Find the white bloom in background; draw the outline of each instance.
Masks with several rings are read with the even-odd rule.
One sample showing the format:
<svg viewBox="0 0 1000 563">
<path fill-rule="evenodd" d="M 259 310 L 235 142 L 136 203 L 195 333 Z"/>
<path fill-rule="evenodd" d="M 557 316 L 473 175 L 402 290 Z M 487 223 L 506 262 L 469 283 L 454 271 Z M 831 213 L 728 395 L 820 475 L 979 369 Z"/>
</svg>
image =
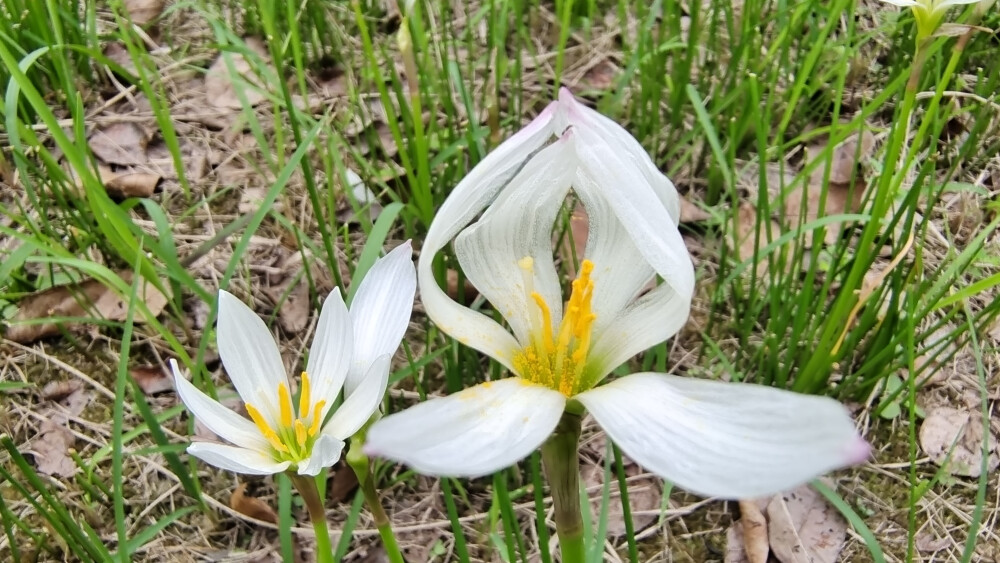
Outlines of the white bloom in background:
<svg viewBox="0 0 1000 563">
<path fill-rule="evenodd" d="M 217 336 L 220 357 L 252 420 L 248 420 L 212 399 L 183 377 L 175 361 L 171 361 L 179 396 L 194 416 L 215 434 L 234 445 L 206 442 L 193 442 L 187 452 L 217 467 L 241 473 L 262 475 L 294 470 L 303 475 L 315 475 L 338 460 L 345 441 L 360 429 L 378 409 L 387 386 L 391 357 L 400 344 L 411 315 L 416 282 L 409 241 L 375 262 L 359 287 L 349 311 L 338 289 L 329 295 L 323 306 L 306 369 L 301 376 L 298 399 L 293 401 L 288 380 L 277 345 L 263 321 L 247 306 L 225 290 L 219 293 Z M 345 400 L 324 425 L 328 415 L 343 387 Z"/>
<path fill-rule="evenodd" d="M 831 399 L 803 395 L 761 386 L 692 379 L 657 373 L 638 373 L 599 385 L 612 370 L 636 354 L 673 336 L 686 322 L 694 289 L 693 266 L 678 229 L 679 199 L 673 184 L 660 173 L 636 140 L 614 122 L 579 103 L 565 89 L 536 119 L 491 153 L 455 188 L 432 223 L 417 266 L 422 300 L 428 315 L 444 332 L 500 361 L 515 377 L 481 384 L 444 398 L 431 400 L 380 420 L 368 431 L 365 452 L 406 463 L 430 475 L 477 476 L 503 469 L 530 454 L 546 440 L 567 408 L 578 413 L 585 407 L 617 445 L 645 468 L 691 491 L 706 495 L 745 498 L 787 489 L 831 469 L 862 461 L 869 453 L 845 408 Z M 583 260 L 565 305 L 552 249 L 552 228 L 571 188 L 587 209 L 590 229 Z M 469 279 L 504 318 L 509 328 L 450 299 L 433 279 L 432 260 L 454 237 L 456 256 Z M 652 290 L 643 291 L 657 275 L 663 281 Z"/>
<path fill-rule="evenodd" d="M 981 0 L 882 0 L 887 3 L 902 7 L 911 7 L 918 26 L 918 37 L 923 38 L 930 37 L 939 26 L 947 10 L 953 6 L 969 4 L 978 2 Z"/>
</svg>

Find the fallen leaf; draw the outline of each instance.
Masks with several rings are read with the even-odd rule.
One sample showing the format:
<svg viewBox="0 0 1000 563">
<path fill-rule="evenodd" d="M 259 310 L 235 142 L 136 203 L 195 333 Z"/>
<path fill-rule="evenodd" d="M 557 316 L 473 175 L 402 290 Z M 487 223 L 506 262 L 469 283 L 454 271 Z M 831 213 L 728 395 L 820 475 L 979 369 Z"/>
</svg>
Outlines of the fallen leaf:
<svg viewBox="0 0 1000 563">
<path fill-rule="evenodd" d="M 976 478 L 980 475 L 982 464 L 982 444 L 984 437 L 984 430 L 980 413 L 968 410 L 963 410 L 945 406 L 940 406 L 929 410 L 920 428 L 919 439 L 921 448 L 936 465 L 940 466 L 948 462 L 948 471 L 954 475 Z M 987 470 L 992 471 L 1000 465 L 1000 458 L 997 454 L 997 437 L 990 431 L 989 438 L 989 457 L 987 461 Z M 949 451 L 952 457 L 948 460 Z"/>
<path fill-rule="evenodd" d="M 768 218 L 762 218 L 758 221 L 758 213 L 756 207 L 748 202 L 740 203 L 737 215 L 737 222 L 735 232 L 735 242 L 734 246 L 737 257 L 741 262 L 753 259 L 755 252 L 758 248 L 762 249 L 779 236 L 780 229 L 776 222 Z M 765 256 L 758 254 L 758 262 L 756 266 L 757 277 L 762 278 L 768 267 L 768 261 Z M 758 235 L 758 223 L 762 226 Z"/>
<path fill-rule="evenodd" d="M 57 286 L 31 294 L 20 301 L 18 310 L 9 323 L 4 335 L 8 339 L 24 344 L 30 343 L 42 338 L 59 334 L 63 321 L 28 323 L 23 322 L 51 318 L 98 318 L 113 321 L 123 321 L 127 318 L 128 304 L 114 292 L 97 280 L 89 279 L 79 283 Z M 154 317 L 160 314 L 168 301 L 167 297 L 144 279 L 138 290 L 138 296 L 146 305 Z M 133 273 L 121 270 L 118 274 L 126 284 L 131 283 Z M 141 312 L 136 310 L 135 322 L 141 322 L 145 320 Z M 77 326 L 78 320 L 65 325 L 67 329 Z"/>
<path fill-rule="evenodd" d="M 820 217 L 860 211 L 865 189 L 865 181 L 856 157 L 871 154 L 874 146 L 874 136 L 864 131 L 859 142 L 857 133 L 851 136 L 834 148 L 830 157 L 828 182 L 824 194 L 824 178 L 826 174 L 826 161 L 827 147 L 819 145 L 807 148 L 807 166 L 814 167 L 807 184 L 796 183 L 784 200 L 784 209 L 789 225 L 796 225 L 814 220 Z M 826 226 L 825 242 L 829 244 L 836 241 L 838 222 Z M 815 243 L 810 231 L 809 238 L 810 245 Z"/>
<path fill-rule="evenodd" d="M 335 503 L 340 503 L 346 501 L 357 488 L 359 484 L 356 474 L 344 462 L 339 462 L 338 467 L 334 473 L 329 485 L 328 490 L 327 499 Z"/>
<path fill-rule="evenodd" d="M 61 477 L 72 477 L 78 468 L 68 453 L 75 443 L 75 437 L 67 428 L 48 419 L 41 426 L 41 432 L 39 436 L 32 444 L 31 449 L 34 457 L 36 469 L 39 473 Z"/>
<path fill-rule="evenodd" d="M 130 375 L 145 395 L 150 395 L 174 389 L 173 379 L 161 366 L 155 365 L 142 365 L 130 369 Z"/>
<path fill-rule="evenodd" d="M 749 563 L 766 563 L 769 552 L 768 529 L 766 520 L 761 509 L 755 501 L 747 500 L 740 500 L 739 504 L 741 515 L 740 525 L 742 532 L 744 548 Z"/>
<path fill-rule="evenodd" d="M 278 321 L 282 329 L 291 333 L 297 333 L 305 329 L 308 323 L 311 309 L 308 286 L 304 279 L 289 275 L 283 283 L 265 288 L 264 292 L 273 303 L 278 306 Z M 289 287 L 294 283 L 294 287 Z"/>
<path fill-rule="evenodd" d="M 138 25 L 145 25 L 158 18 L 163 11 L 165 6 L 165 0 L 125 0 L 124 6 L 131 20 Z"/>
<path fill-rule="evenodd" d="M 457 271 L 449 269 L 446 273 L 446 292 L 452 300 L 458 300 L 461 296 L 466 303 L 470 302 L 479 295 L 478 289 L 466 278 L 463 279 L 461 295 L 459 289 L 459 275 Z"/>
<path fill-rule="evenodd" d="M 251 106 L 257 105 L 266 99 L 266 95 L 262 91 L 263 87 L 253 71 L 254 67 L 241 53 L 222 53 L 209 68 L 205 77 L 206 98 L 209 105 L 218 108 L 232 109 L 237 110 L 243 108 L 236 89 L 242 92 Z M 249 37 L 244 40 L 248 49 L 260 57 L 272 74 L 270 55 L 262 40 L 254 37 Z M 226 62 L 227 55 L 231 62 L 233 70 L 242 80 L 230 75 L 229 68 Z"/>
<path fill-rule="evenodd" d="M 680 212 L 679 223 L 693 223 L 706 221 L 711 218 L 711 214 L 706 211 L 699 206 L 692 203 L 685 197 L 681 196 L 680 199 Z"/>
<path fill-rule="evenodd" d="M 620 71 L 616 65 L 608 58 L 604 58 L 594 65 L 589 68 L 583 75 L 583 81 L 589 88 L 599 90 L 606 90 L 613 86 Z"/>
<path fill-rule="evenodd" d="M 260 520 L 276 524 L 278 520 L 278 516 L 274 509 L 265 502 L 258 498 L 245 495 L 246 483 L 240 483 L 230 497 L 230 507 L 244 515 Z"/>
<path fill-rule="evenodd" d="M 82 384 L 77 380 L 63 380 L 59 381 L 51 381 L 44 386 L 40 393 L 43 399 L 59 403 L 68 399 L 75 394 L 79 394 L 82 390 Z"/>
<path fill-rule="evenodd" d="M 847 523 L 837 510 L 826 502 L 824 498 L 808 485 L 803 485 L 794 490 L 773 496 L 767 507 L 768 524 L 768 535 L 771 551 L 781 563 L 835 563 L 845 543 L 847 534 Z"/>
<path fill-rule="evenodd" d="M 952 538 L 948 536 L 937 538 L 931 533 L 927 532 L 922 532 L 917 534 L 915 541 L 915 546 L 917 550 L 923 553 L 928 553 L 940 551 L 946 549 L 954 544 Z"/>
<path fill-rule="evenodd" d="M 119 122 L 98 129 L 93 132 L 88 140 L 88 144 L 94 154 L 105 163 L 124 166 L 138 165 L 145 164 L 148 159 L 145 151 L 152 136 L 136 123 L 126 122 Z"/>
<path fill-rule="evenodd" d="M 157 174 L 137 172 L 131 172 L 127 173 L 117 174 L 109 178 L 104 179 L 105 188 L 109 196 L 115 199 L 125 199 L 131 197 L 150 197 L 154 192 L 162 177 Z"/>
</svg>

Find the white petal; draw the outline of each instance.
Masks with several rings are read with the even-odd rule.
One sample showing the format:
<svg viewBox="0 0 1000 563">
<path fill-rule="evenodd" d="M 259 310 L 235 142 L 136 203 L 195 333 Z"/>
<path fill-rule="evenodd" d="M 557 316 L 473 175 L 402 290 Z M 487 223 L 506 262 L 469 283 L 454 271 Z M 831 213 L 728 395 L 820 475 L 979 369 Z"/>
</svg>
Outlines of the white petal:
<svg viewBox="0 0 1000 563">
<path fill-rule="evenodd" d="M 588 377 L 594 378 L 594 384 L 620 365 L 635 355 L 670 338 L 682 328 L 688 319 L 691 303 L 691 297 L 678 294 L 672 286 L 663 283 L 632 303 L 608 326 L 603 328 L 598 334 L 595 330 L 592 348 L 589 355 L 587 370 Z"/>
<path fill-rule="evenodd" d="M 365 452 L 371 456 L 378 456 L 405 463 L 424 475 L 473 477 L 489 474 L 515 463 L 539 447 L 553 431 L 561 416 L 565 405 L 565 398 L 559 392 L 525 382 L 518 377 L 473 386 L 450 396 L 421 403 L 402 412 L 388 416 L 375 423 L 368 432 Z"/>
<path fill-rule="evenodd" d="M 297 471 L 300 475 L 315 476 L 323 469 L 334 465 L 339 459 L 345 443 L 326 434 L 322 434 L 313 445 L 312 451 L 312 455 L 298 465 Z"/>
<path fill-rule="evenodd" d="M 983 0 L 943 0 L 937 5 L 937 10 L 943 10 L 955 5 L 962 5 L 976 3 Z"/>
<path fill-rule="evenodd" d="M 416 286 L 416 279 L 410 242 L 407 241 L 376 261 L 360 283 L 351 305 L 350 314 L 354 329 L 354 358 L 345 389 L 345 397 L 350 396 L 368 371 L 373 361 L 386 354 L 395 354 L 408 326 L 412 311 Z"/>
<path fill-rule="evenodd" d="M 596 317 L 593 328 L 595 341 L 599 341 L 601 333 L 622 314 L 625 307 L 654 276 L 653 268 L 647 263 L 596 184 L 586 174 L 577 174 L 574 189 L 586 209 L 589 221 L 585 257 L 595 263 L 592 277 L 594 284 L 592 307 Z"/>
<path fill-rule="evenodd" d="M 621 153 L 602 140 L 599 131 L 584 126 L 573 130 L 573 138 L 583 173 L 597 185 L 620 223 L 625 229 L 647 263 L 669 284 L 681 295 L 692 296 L 694 289 L 694 273 L 691 259 L 675 222 L 663 202 L 630 157 Z"/>
<path fill-rule="evenodd" d="M 333 404 L 345 381 L 352 359 L 352 351 L 354 347 L 354 334 L 350 314 L 337 287 L 326 299 L 323 305 L 307 363 L 306 370 L 310 378 L 311 394 L 313 405 L 320 400 L 327 400 L 323 416 Z"/>
<path fill-rule="evenodd" d="M 242 302 L 230 293 L 220 289 L 218 310 L 217 339 L 220 357 L 232 382 L 244 401 L 256 407 L 273 427 L 277 426 L 279 415 L 277 400 L 277 390 L 280 383 L 287 383 L 287 377 L 279 351 L 272 335 L 261 318 Z"/>
<path fill-rule="evenodd" d="M 643 373 L 628 376 L 576 396 L 620 448 L 643 467 L 685 489 L 702 495 L 738 499 L 759 497 L 789 489 L 831 470 L 863 461 L 868 455 L 868 447 L 855 430 L 852 419 L 842 405 L 829 398 L 804 395 L 762 386 L 683 378 L 664 374 Z"/>
<path fill-rule="evenodd" d="M 568 89 L 561 88 L 559 94 L 559 103 L 564 108 L 570 124 L 576 127 L 586 127 L 596 132 L 598 137 L 606 143 L 609 151 L 618 155 L 631 167 L 640 172 L 668 212 L 674 224 L 679 224 L 680 208 L 680 200 L 675 186 L 655 165 L 646 151 L 637 140 L 616 122 L 576 101 Z"/>
<path fill-rule="evenodd" d="M 918 5 L 919 3 L 913 0 L 883 0 L 884 2 L 898 6 L 905 7 L 909 7 Z"/>
<path fill-rule="evenodd" d="M 185 405 L 189 409 L 196 419 L 221 438 L 239 446 L 243 448 L 266 451 L 269 444 L 252 422 L 214 400 L 197 388 L 182 375 L 175 359 L 170 362 L 173 371 L 177 393 Z"/>
<path fill-rule="evenodd" d="M 518 348 L 517 342 L 504 328 L 490 318 L 455 302 L 441 289 L 434 277 L 433 262 L 439 251 L 492 202 L 529 157 L 553 135 L 554 118 L 561 108 L 554 101 L 534 120 L 491 152 L 456 186 L 438 211 L 425 239 L 418 265 L 418 278 L 422 302 L 428 315 L 440 329 L 462 342 L 492 356 L 509 356 L 511 351 Z"/>
<path fill-rule="evenodd" d="M 374 361 L 369 367 L 368 373 L 363 377 L 361 382 L 354 392 L 350 394 L 334 413 L 323 429 L 323 433 L 341 440 L 345 440 L 355 434 L 371 417 L 380 405 L 387 386 L 391 360 L 391 356 L 386 354 Z"/>
<path fill-rule="evenodd" d="M 228 445 L 204 442 L 194 442 L 187 448 L 187 452 L 205 462 L 225 470 L 252 475 L 268 475 L 283 472 L 290 466 L 290 462 L 277 462 L 270 456 L 258 451 Z"/>
<path fill-rule="evenodd" d="M 576 165 L 571 143 L 560 140 L 534 155 L 478 221 L 460 233 L 455 242 L 456 255 L 463 270 L 473 284 L 505 318 L 519 342 L 528 343 L 531 324 L 530 312 L 537 307 L 525 287 L 523 271 L 518 262 L 529 255 L 534 260 L 532 291 L 539 293 L 550 307 L 553 322 L 558 324 L 562 315 L 562 291 L 553 261 L 552 230 L 556 217 L 569 191 Z"/>
</svg>

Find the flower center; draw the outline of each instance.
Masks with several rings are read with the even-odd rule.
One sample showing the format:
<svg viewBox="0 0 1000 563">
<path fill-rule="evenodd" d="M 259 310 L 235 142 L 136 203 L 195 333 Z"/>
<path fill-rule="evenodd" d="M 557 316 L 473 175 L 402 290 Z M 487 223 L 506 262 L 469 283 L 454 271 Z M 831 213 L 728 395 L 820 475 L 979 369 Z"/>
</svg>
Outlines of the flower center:
<svg viewBox="0 0 1000 563">
<path fill-rule="evenodd" d="M 591 276 L 594 266 L 588 259 L 582 262 L 578 279 L 573 280 L 570 298 L 566 305 L 558 330 L 553 331 L 551 310 L 541 295 L 533 290 L 533 261 L 531 257 L 526 257 L 519 262 L 525 281 L 525 288 L 535 306 L 531 312 L 531 342 L 513 358 L 514 366 L 523 378 L 558 391 L 568 397 L 580 392 L 581 375 L 586 364 L 587 356 L 590 347 L 593 324 L 596 317 L 591 308 L 594 284 Z"/>
<path fill-rule="evenodd" d="M 277 390 L 279 401 L 279 424 L 277 428 L 273 428 L 256 407 L 248 403 L 245 407 L 253 421 L 275 451 L 275 457 L 282 461 L 300 462 L 308 458 L 322 423 L 322 411 L 327 401 L 321 400 L 312 405 L 309 378 L 307 372 L 302 372 L 300 397 L 297 412 L 294 408 L 288 388 L 285 383 L 280 383 Z"/>
</svg>

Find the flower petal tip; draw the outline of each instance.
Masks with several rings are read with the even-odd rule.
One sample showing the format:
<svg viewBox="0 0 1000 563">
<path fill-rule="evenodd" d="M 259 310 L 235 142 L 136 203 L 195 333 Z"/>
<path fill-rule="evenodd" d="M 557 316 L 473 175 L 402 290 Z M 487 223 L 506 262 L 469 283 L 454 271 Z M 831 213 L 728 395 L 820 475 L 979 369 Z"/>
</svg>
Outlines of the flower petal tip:
<svg viewBox="0 0 1000 563">
<path fill-rule="evenodd" d="M 850 465 L 854 465 L 862 463 L 868 460 L 872 454 L 872 447 L 864 438 L 857 436 L 853 442 L 849 445 L 847 454 L 848 464 Z"/>
</svg>

